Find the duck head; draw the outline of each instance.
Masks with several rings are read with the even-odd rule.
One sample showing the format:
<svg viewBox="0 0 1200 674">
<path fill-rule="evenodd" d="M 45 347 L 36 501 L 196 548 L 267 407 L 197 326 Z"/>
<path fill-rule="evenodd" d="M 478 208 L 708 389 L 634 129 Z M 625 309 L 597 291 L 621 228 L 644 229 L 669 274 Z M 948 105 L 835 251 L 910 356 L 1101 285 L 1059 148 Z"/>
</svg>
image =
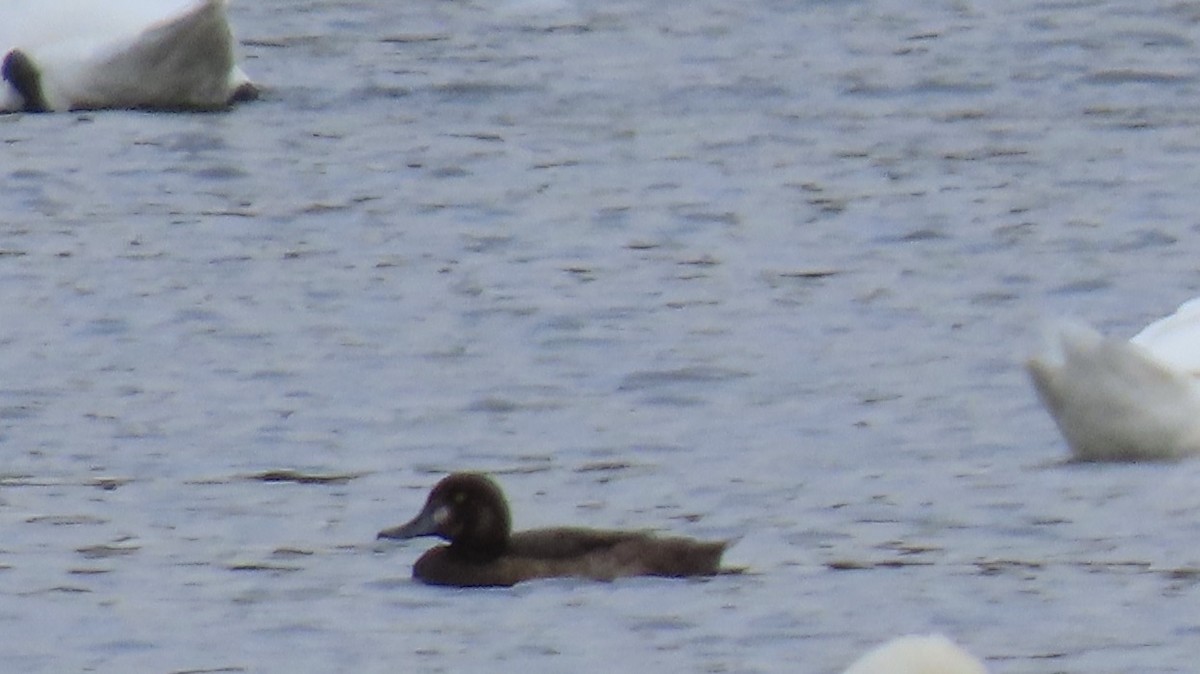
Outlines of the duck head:
<svg viewBox="0 0 1200 674">
<path fill-rule="evenodd" d="M 385 539 L 406 539 L 424 536 L 437 536 L 450 542 L 449 551 L 457 557 L 474 562 L 486 562 L 497 558 L 505 552 L 511 528 L 511 518 L 506 500 L 499 486 L 485 475 L 474 473 L 455 473 L 441 480 L 433 489 L 420 513 L 410 521 L 402 525 L 380 531 L 376 538 Z"/>
</svg>

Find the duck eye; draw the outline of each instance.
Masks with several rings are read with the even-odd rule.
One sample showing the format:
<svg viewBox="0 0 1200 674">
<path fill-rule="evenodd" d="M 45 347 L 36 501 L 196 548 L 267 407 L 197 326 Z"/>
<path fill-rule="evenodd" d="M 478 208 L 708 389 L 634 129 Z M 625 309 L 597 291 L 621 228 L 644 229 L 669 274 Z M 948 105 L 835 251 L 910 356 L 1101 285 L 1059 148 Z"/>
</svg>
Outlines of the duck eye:
<svg viewBox="0 0 1200 674">
<path fill-rule="evenodd" d="M 440 527 L 446 525 L 446 523 L 450 521 L 452 517 L 451 509 L 443 506 L 436 509 L 433 514 L 433 521 Z"/>
</svg>

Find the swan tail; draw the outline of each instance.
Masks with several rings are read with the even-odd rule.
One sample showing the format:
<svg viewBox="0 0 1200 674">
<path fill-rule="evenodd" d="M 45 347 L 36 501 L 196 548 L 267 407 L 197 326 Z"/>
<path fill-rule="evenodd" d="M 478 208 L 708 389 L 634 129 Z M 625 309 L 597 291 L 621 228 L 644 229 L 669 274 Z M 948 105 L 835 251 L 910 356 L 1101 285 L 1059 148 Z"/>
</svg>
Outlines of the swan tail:
<svg viewBox="0 0 1200 674">
<path fill-rule="evenodd" d="M 150 27 L 134 39 L 93 64 L 86 74 L 86 84 L 72 103 L 73 108 L 119 107 L 153 109 L 222 109 L 246 93 L 242 89 L 253 86 L 235 63 L 233 35 L 228 22 L 225 0 L 201 0 L 185 13 Z"/>
<path fill-rule="evenodd" d="M 1039 397 L 1052 416 L 1071 448 L 1075 459 L 1083 461 L 1114 461 L 1169 460 L 1200 451 L 1200 400 L 1191 376 L 1173 369 L 1136 344 L 1103 336 L 1088 326 L 1064 323 L 1051 332 L 1046 349 L 1028 361 L 1027 368 Z"/>
</svg>

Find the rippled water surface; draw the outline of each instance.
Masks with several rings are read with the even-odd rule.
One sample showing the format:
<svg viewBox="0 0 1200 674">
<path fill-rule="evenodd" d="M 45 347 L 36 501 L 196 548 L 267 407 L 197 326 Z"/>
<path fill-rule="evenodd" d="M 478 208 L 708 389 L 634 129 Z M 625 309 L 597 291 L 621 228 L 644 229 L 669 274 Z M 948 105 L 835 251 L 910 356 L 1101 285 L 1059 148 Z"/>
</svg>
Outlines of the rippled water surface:
<svg viewBox="0 0 1200 674">
<path fill-rule="evenodd" d="M 1200 633 L 1200 464 L 1075 467 L 1020 369 L 1042 319 L 1070 313 L 1123 337 L 1198 292 L 1196 191 L 1200 181 L 1200 4 L 1192 2 L 771 2 L 244 0 L 230 8 L 248 71 L 268 88 L 264 99 L 223 114 L 97 113 L 0 117 L 0 661 L 20 672 L 612 672 L 837 672 L 870 645 L 903 632 L 944 631 L 987 660 L 993 672 L 1193 673 Z M 426 542 L 377 548 L 374 532 L 410 517 L 441 474 L 461 468 L 494 471 L 509 492 L 518 526 L 576 523 L 739 539 L 727 558 L 749 572 L 700 581 L 536 582 L 509 590 L 455 591 L 412 584 L 408 570 Z"/>
</svg>

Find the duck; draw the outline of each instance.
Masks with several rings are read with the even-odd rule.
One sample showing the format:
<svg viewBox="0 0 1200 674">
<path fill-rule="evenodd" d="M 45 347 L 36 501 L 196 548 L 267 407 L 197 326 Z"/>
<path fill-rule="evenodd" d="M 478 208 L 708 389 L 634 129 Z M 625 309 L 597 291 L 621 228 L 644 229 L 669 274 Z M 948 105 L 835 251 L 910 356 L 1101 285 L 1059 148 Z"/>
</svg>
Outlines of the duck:
<svg viewBox="0 0 1200 674">
<path fill-rule="evenodd" d="M 945 636 L 940 634 L 925 635 L 908 635 L 893 639 L 867 652 L 847 668 L 842 674 L 987 674 L 986 665 Z"/>
<path fill-rule="evenodd" d="M 509 505 L 499 485 L 487 474 L 465 472 L 446 475 L 433 488 L 419 514 L 405 524 L 380 531 L 376 538 L 400 540 L 433 535 L 449 542 L 425 551 L 412 567 L 413 578 L 428 585 L 467 587 L 506 587 L 534 579 L 569 577 L 606 581 L 633 576 L 689 577 L 721 574 L 720 561 L 728 541 L 702 541 L 679 537 L 660 537 L 641 531 L 598 530 L 574 527 L 545 528 L 512 533 Z"/>
<path fill-rule="evenodd" d="M 4 0 L 0 13 L 0 112 L 39 112 L 106 109 L 215 110 L 258 97 L 259 89 L 235 62 L 234 42 L 223 0 Z"/>
<path fill-rule="evenodd" d="M 1175 461 L 1200 454 L 1200 297 L 1182 303 L 1174 313 L 1152 322 L 1127 341 L 1102 335 L 1092 327 L 1077 323 L 1064 323 L 1051 328 L 1045 348 L 1027 361 L 1027 369 L 1038 397 L 1053 418 L 1078 462 Z"/>
</svg>

